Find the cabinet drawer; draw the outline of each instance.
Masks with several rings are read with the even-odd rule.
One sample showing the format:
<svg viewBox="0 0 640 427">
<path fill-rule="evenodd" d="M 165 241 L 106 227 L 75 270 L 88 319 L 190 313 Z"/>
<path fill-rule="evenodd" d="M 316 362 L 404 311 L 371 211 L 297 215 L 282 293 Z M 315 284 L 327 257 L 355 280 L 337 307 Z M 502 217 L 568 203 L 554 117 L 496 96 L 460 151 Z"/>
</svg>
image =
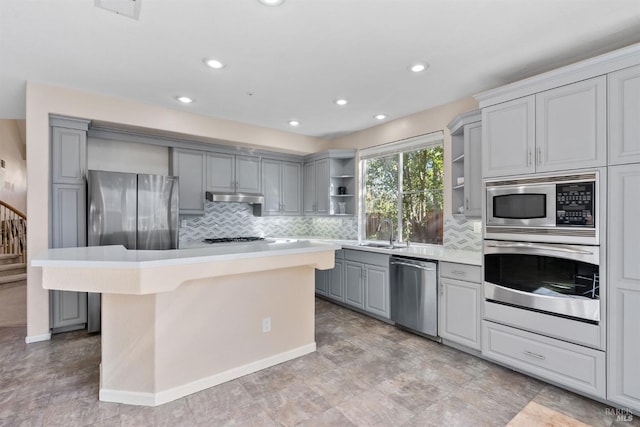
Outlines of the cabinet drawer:
<svg viewBox="0 0 640 427">
<path fill-rule="evenodd" d="M 446 262 L 440 262 L 440 271 L 441 277 L 444 277 L 472 282 L 481 283 L 481 268 L 478 266 Z"/>
<path fill-rule="evenodd" d="M 385 267 L 389 267 L 389 260 L 390 256 L 386 254 L 375 253 L 373 252 L 345 249 L 344 252 L 344 258 L 347 260 L 355 261 L 357 262 Z"/>
<path fill-rule="evenodd" d="M 518 369 L 567 387 L 596 397 L 605 398 L 605 356 L 604 352 L 591 349 L 490 322 L 483 321 L 482 355 Z"/>
</svg>

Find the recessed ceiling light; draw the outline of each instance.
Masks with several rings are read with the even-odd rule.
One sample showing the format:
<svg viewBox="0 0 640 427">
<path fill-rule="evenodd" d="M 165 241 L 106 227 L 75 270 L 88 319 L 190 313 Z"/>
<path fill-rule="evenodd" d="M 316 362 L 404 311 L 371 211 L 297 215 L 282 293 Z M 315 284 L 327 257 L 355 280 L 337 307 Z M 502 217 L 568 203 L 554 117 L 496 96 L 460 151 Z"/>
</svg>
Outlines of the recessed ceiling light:
<svg viewBox="0 0 640 427">
<path fill-rule="evenodd" d="M 178 96 L 176 99 L 182 103 L 187 104 L 189 104 L 193 102 L 193 99 L 189 97 L 185 96 Z"/>
<path fill-rule="evenodd" d="M 284 1 L 285 0 L 259 0 L 260 3 L 267 6 L 277 6 L 281 5 Z"/>
<path fill-rule="evenodd" d="M 221 69 L 225 67 L 226 65 L 220 61 L 216 59 L 205 58 L 203 61 L 208 67 L 215 69 Z"/>
<path fill-rule="evenodd" d="M 378 114 L 374 116 L 375 119 L 380 120 L 384 120 L 387 116 L 384 114 Z"/>
<path fill-rule="evenodd" d="M 411 71 L 415 73 L 419 73 L 426 70 L 429 66 L 429 64 L 420 62 L 412 64 L 407 68 Z"/>
<path fill-rule="evenodd" d="M 334 101 L 336 105 L 343 106 L 345 105 L 349 102 L 345 99 L 342 99 L 342 98 Z"/>
<path fill-rule="evenodd" d="M 295 127 L 299 126 L 300 124 L 300 122 L 296 120 L 290 120 L 288 123 L 290 126 Z"/>
</svg>

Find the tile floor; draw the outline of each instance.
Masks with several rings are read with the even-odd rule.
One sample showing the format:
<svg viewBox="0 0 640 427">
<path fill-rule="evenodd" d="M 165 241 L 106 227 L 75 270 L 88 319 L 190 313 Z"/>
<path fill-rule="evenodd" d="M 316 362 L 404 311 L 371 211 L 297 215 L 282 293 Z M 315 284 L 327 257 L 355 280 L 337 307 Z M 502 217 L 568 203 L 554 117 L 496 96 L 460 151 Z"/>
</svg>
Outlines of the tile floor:
<svg viewBox="0 0 640 427">
<path fill-rule="evenodd" d="M 99 337 L 80 332 L 57 335 L 49 342 L 24 345 L 25 327 L 0 328 L 0 426 L 7 426 L 250 426 L 354 426 L 505 426 L 528 402 L 532 401 L 594 426 L 639 425 L 637 417 L 630 423 L 615 424 L 615 416 L 606 412 L 606 406 L 439 344 L 402 331 L 384 323 L 318 299 L 316 314 L 317 352 L 154 408 L 98 402 L 100 347 Z"/>
</svg>

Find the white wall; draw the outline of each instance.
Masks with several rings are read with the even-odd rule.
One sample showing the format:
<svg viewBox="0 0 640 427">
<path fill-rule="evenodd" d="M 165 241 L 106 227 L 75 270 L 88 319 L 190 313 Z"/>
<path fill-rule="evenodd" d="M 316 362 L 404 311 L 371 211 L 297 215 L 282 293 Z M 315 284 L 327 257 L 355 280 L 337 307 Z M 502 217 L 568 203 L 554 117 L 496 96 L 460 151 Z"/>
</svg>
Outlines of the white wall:
<svg viewBox="0 0 640 427">
<path fill-rule="evenodd" d="M 117 172 L 168 175 L 169 167 L 169 148 L 155 145 L 110 140 L 90 137 L 87 142 L 87 164 L 89 170 L 100 170 Z"/>
<path fill-rule="evenodd" d="M 25 124 L 25 120 L 0 119 L 0 159 L 5 160 L 5 167 L 0 169 L 0 199 L 14 207 L 23 213 L 26 213 L 27 186 L 26 149 L 23 132 Z"/>
</svg>

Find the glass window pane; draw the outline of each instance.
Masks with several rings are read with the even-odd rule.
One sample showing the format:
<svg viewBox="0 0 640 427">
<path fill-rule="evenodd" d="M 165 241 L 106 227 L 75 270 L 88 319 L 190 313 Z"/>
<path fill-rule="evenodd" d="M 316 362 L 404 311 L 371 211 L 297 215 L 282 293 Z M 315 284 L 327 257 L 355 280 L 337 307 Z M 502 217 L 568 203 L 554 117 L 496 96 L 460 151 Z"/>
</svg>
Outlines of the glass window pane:
<svg viewBox="0 0 640 427">
<path fill-rule="evenodd" d="M 402 211 L 402 240 L 419 243 L 438 244 L 442 245 L 443 235 L 443 220 L 442 201 L 443 195 L 441 190 L 437 190 L 418 193 L 403 194 Z"/>
<path fill-rule="evenodd" d="M 408 192 L 443 189 L 443 169 L 444 153 L 443 146 L 440 145 L 403 153 L 403 192 Z"/>
<path fill-rule="evenodd" d="M 365 195 L 364 199 L 365 211 L 365 238 L 371 240 L 388 239 L 389 227 L 385 225 L 381 229 L 379 233 L 377 230 L 382 219 L 390 219 L 394 225 L 397 224 L 398 212 L 397 198 L 399 173 L 398 169 L 399 159 L 398 155 L 389 156 L 367 160 L 365 164 Z"/>
</svg>

